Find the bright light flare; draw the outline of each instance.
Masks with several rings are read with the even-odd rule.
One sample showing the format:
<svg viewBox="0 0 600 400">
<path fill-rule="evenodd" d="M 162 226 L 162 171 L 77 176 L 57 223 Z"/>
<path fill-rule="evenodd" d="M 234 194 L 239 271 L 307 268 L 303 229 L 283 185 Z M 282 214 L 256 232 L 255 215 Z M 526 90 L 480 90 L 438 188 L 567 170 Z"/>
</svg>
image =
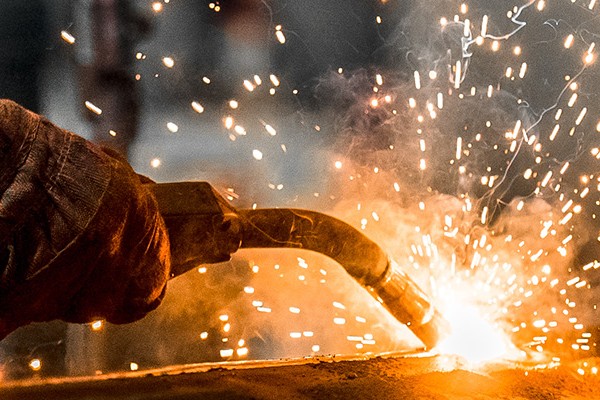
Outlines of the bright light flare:
<svg viewBox="0 0 600 400">
<path fill-rule="evenodd" d="M 104 324 L 102 320 L 95 320 L 91 325 L 92 330 L 94 331 L 98 331 L 102 329 Z"/>
<path fill-rule="evenodd" d="M 153 3 L 152 4 L 152 10 L 156 13 L 158 13 L 162 11 L 163 9 L 163 4 L 157 1 Z"/>
<path fill-rule="evenodd" d="M 472 364 L 479 364 L 496 359 L 509 358 L 515 358 L 516 349 L 507 335 L 499 328 L 485 318 L 480 310 L 474 306 L 455 303 L 449 305 L 443 312 L 444 317 L 448 320 L 451 326 L 451 336 L 438 345 L 437 350 L 442 354 L 458 355 Z"/>
<path fill-rule="evenodd" d="M 263 154 L 260 150 L 256 149 L 255 148 L 252 152 L 253 157 L 257 160 L 259 160 L 259 161 L 263 159 Z"/>
<path fill-rule="evenodd" d="M 29 366 L 33 371 L 37 371 L 41 370 L 42 366 L 42 364 L 41 360 L 36 358 L 37 359 L 33 359 L 29 362 Z"/>
</svg>

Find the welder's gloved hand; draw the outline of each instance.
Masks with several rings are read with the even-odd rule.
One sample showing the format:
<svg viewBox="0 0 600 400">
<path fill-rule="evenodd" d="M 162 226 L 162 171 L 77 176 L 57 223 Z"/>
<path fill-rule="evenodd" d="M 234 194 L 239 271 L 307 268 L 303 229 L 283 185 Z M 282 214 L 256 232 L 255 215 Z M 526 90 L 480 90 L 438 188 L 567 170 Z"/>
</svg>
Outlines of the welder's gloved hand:
<svg viewBox="0 0 600 400">
<path fill-rule="evenodd" d="M 43 118 L 7 100 L 0 100 L 0 339 L 18 327 L 34 321 L 46 321 L 59 318 L 70 322 L 88 322 L 99 318 L 120 324 L 137 320 L 158 306 L 163 296 L 170 271 L 170 259 L 168 237 L 155 200 L 141 184 L 140 179 L 126 162 L 79 137 L 55 126 Z"/>
</svg>

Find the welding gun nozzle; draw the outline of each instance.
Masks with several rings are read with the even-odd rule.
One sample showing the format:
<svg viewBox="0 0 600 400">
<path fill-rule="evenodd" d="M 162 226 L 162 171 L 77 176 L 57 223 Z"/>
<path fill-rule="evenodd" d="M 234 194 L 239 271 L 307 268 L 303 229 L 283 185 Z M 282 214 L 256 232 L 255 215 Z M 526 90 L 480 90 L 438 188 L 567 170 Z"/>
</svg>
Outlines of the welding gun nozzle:
<svg viewBox="0 0 600 400">
<path fill-rule="evenodd" d="M 428 350 L 434 348 L 450 331 L 450 325 L 433 306 L 429 301 L 427 296 L 405 273 L 400 270 L 395 261 L 390 260 L 386 272 L 377 283 L 370 285 L 370 291 L 386 308 L 399 321 L 407 325 L 412 332 L 420 339 Z"/>
</svg>

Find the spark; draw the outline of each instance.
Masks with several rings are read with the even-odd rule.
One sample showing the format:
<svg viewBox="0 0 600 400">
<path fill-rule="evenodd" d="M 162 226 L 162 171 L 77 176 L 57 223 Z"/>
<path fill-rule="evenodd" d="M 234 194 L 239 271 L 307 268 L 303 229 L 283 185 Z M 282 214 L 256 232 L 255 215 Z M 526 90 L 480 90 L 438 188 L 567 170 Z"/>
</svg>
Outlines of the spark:
<svg viewBox="0 0 600 400">
<path fill-rule="evenodd" d="M 273 85 L 273 86 L 278 87 L 280 84 L 280 82 L 277 76 L 273 74 L 270 75 L 270 80 Z"/>
<path fill-rule="evenodd" d="M 415 87 L 418 91 L 421 87 L 421 83 L 419 71 L 414 71 L 414 75 Z"/>
<path fill-rule="evenodd" d="M 62 32 L 61 30 L 61 38 L 66 42 L 71 45 L 75 43 L 76 40 L 74 36 L 73 36 L 68 32 L 63 30 Z"/>
<path fill-rule="evenodd" d="M 97 115 L 101 115 L 102 114 L 102 110 L 97 106 L 93 104 L 93 103 L 89 101 L 85 101 L 85 107 L 92 112 Z"/>
<path fill-rule="evenodd" d="M 234 353 L 234 349 L 224 349 L 220 350 L 220 356 L 223 358 L 228 358 L 232 357 Z"/>
<path fill-rule="evenodd" d="M 178 125 L 172 122 L 168 122 L 166 125 L 168 130 L 173 133 L 179 132 L 178 131 L 179 129 Z"/>
<path fill-rule="evenodd" d="M 151 163 L 152 168 L 156 168 L 160 167 L 161 163 L 161 160 L 158 158 L 154 158 L 153 160 L 152 158 L 150 165 Z"/>
<path fill-rule="evenodd" d="M 568 49 L 572 47 L 574 40 L 574 36 L 573 34 L 569 34 L 566 38 L 564 42 L 564 47 Z"/>
<path fill-rule="evenodd" d="M 455 68 L 454 87 L 456 89 L 460 88 L 461 80 L 462 82 L 462 64 L 460 60 L 459 59 L 456 63 Z"/>
<path fill-rule="evenodd" d="M 525 63 L 522 63 L 518 75 L 520 79 L 524 78 L 527 71 L 527 63 L 523 62 Z"/>
<path fill-rule="evenodd" d="M 195 101 L 194 100 L 191 104 L 193 110 L 198 113 L 203 113 L 205 109 L 204 108 L 199 102 Z"/>
<path fill-rule="evenodd" d="M 545 0 L 539 0 L 536 9 L 537 7 L 538 11 L 542 11 L 545 7 Z"/>
<path fill-rule="evenodd" d="M 580 113 L 577 118 L 575 122 L 575 125 L 580 125 L 587 112 L 587 108 L 585 106 L 580 112 Z"/>
<path fill-rule="evenodd" d="M 247 91 L 252 92 L 255 90 L 255 87 L 253 83 L 248 80 L 244 80 L 243 83 L 243 85 Z"/>
<path fill-rule="evenodd" d="M 275 33 L 276 37 L 280 44 L 285 44 L 286 40 L 286 38 L 283 32 L 282 31 L 282 27 L 281 25 L 277 25 L 275 28 Z"/>
<path fill-rule="evenodd" d="M 173 68 L 175 64 L 175 62 L 173 58 L 171 57 L 164 57 L 162 60 L 163 64 L 168 68 Z"/>
<path fill-rule="evenodd" d="M 29 363 L 29 367 L 34 371 L 37 371 L 41 370 L 42 366 L 42 363 L 40 359 L 34 358 L 36 359 L 32 359 Z"/>
<path fill-rule="evenodd" d="M 455 156 L 456 160 L 460 160 L 462 155 L 462 138 L 460 137 L 457 138 L 456 148 L 456 152 Z"/>
<path fill-rule="evenodd" d="M 102 320 L 96 320 L 98 321 L 94 321 L 91 325 L 92 330 L 95 331 L 100 331 L 103 327 L 104 324 Z"/>
<path fill-rule="evenodd" d="M 482 18 L 481 36 L 479 37 L 484 38 L 487 34 L 487 30 L 488 26 L 489 16 L 488 15 L 484 15 Z"/>
</svg>

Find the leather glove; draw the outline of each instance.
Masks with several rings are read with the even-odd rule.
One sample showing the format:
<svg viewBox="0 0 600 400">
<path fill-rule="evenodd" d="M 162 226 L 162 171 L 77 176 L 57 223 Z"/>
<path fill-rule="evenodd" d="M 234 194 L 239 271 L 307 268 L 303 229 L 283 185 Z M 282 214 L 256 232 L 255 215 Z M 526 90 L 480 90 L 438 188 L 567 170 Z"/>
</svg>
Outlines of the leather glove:
<svg viewBox="0 0 600 400">
<path fill-rule="evenodd" d="M 126 323 L 139 319 L 159 305 L 163 297 L 170 272 L 170 257 L 168 236 L 154 197 L 141 183 L 140 179 L 124 160 L 67 131 L 59 128 L 40 116 L 31 112 L 8 100 L 0 100 L 0 339 L 18 327 L 30 322 L 57 319 L 82 323 L 102 318 L 115 323 Z"/>
</svg>

